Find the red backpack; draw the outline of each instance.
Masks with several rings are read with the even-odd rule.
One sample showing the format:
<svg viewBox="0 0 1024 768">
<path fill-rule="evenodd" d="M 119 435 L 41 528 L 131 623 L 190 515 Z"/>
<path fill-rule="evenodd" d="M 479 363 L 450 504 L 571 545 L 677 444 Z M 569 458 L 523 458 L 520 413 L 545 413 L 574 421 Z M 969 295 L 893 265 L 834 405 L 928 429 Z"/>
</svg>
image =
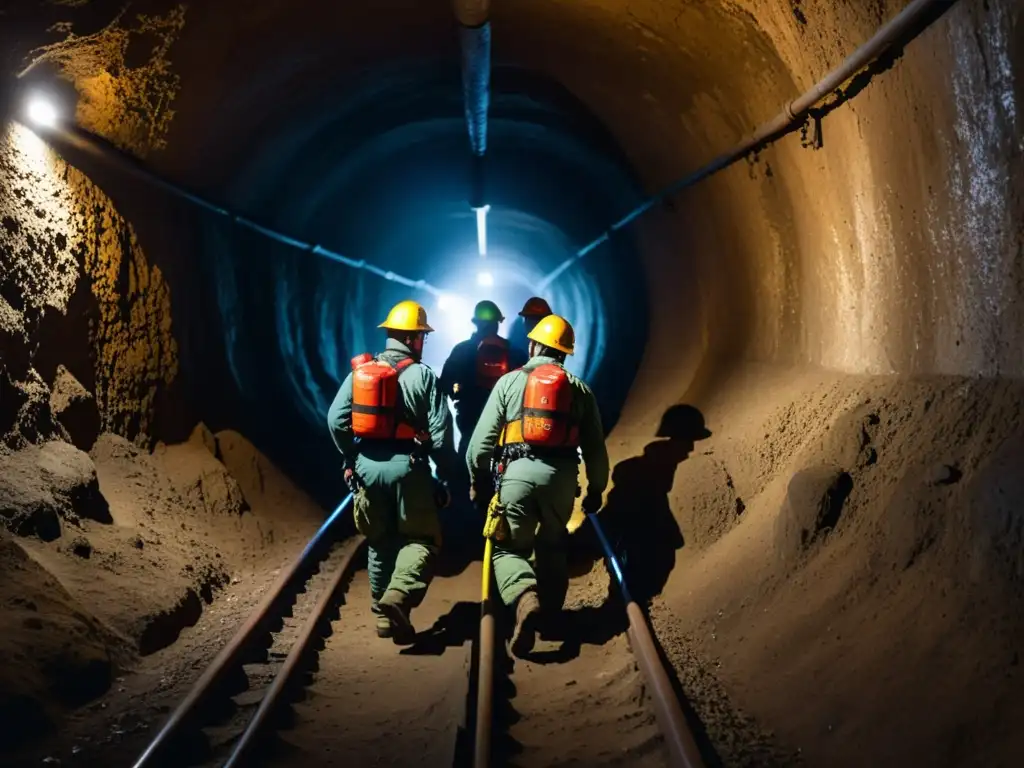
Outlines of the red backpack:
<svg viewBox="0 0 1024 768">
<path fill-rule="evenodd" d="M 484 338 L 478 345 L 476 353 L 476 378 L 478 386 L 488 391 L 492 390 L 498 380 L 510 370 L 508 341 L 496 335 Z"/>
<path fill-rule="evenodd" d="M 353 375 L 352 425 L 354 436 L 364 439 L 412 439 L 416 437 L 416 428 L 399 421 L 398 406 L 398 380 L 402 372 L 415 362 L 410 358 L 403 359 L 394 366 L 384 360 L 374 358 L 366 353 L 352 359 Z"/>
<path fill-rule="evenodd" d="M 523 397 L 522 416 L 522 441 L 530 445 L 547 447 L 578 446 L 579 439 L 577 426 L 570 423 L 570 411 L 573 393 L 571 383 L 565 370 L 560 365 L 546 364 L 537 367 L 529 372 Z"/>
</svg>

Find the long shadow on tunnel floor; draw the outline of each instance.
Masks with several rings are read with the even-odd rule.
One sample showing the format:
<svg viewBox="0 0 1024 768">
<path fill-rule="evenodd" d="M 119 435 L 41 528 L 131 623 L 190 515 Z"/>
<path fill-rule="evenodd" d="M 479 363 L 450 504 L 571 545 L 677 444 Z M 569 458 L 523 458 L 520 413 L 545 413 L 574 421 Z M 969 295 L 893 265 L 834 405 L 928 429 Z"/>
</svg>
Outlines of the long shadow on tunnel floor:
<svg viewBox="0 0 1024 768">
<path fill-rule="evenodd" d="M 480 603 L 463 601 L 455 604 L 448 613 L 438 618 L 431 627 L 416 634 L 413 644 L 399 651 L 400 655 L 420 655 L 439 656 L 444 654 L 448 648 L 462 647 L 468 642 L 474 641 L 477 635 L 480 617 Z"/>
<path fill-rule="evenodd" d="M 678 403 L 666 411 L 653 441 L 644 446 L 643 454 L 621 461 L 612 472 L 612 488 L 599 515 L 599 520 L 620 562 L 627 585 L 635 600 L 643 606 L 662 591 L 675 565 L 676 552 L 685 545 L 684 536 L 672 511 L 669 497 L 678 466 L 690 456 L 696 441 L 711 437 L 711 432 L 706 428 L 703 414 L 693 406 Z M 573 570 L 588 566 L 604 556 L 597 539 L 589 529 L 585 535 L 570 537 Z"/>
</svg>

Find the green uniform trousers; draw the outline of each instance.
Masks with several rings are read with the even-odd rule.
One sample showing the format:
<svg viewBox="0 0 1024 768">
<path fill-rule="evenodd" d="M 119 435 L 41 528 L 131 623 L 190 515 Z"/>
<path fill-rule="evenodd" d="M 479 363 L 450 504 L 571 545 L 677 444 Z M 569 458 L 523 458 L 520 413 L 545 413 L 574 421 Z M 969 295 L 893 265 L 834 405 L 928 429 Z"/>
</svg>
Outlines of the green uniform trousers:
<svg viewBox="0 0 1024 768">
<path fill-rule="evenodd" d="M 568 588 L 568 568 L 566 556 L 567 524 L 571 515 L 576 494 L 578 470 L 577 463 L 570 459 L 544 461 L 525 457 L 509 463 L 502 478 L 498 501 L 505 507 L 510 536 L 501 542 L 495 541 L 492 560 L 495 578 L 503 603 L 512 606 L 525 590 L 536 587 L 544 611 L 556 611 L 562 608 Z"/>
<path fill-rule="evenodd" d="M 419 605 L 431 580 L 440 542 L 440 527 L 434 495 L 434 482 L 428 466 L 424 464 L 410 465 L 408 454 L 398 454 L 382 460 L 360 454 L 356 461 L 356 471 L 364 486 L 362 500 L 357 497 L 354 513 L 357 529 L 366 536 L 369 548 L 368 571 L 372 599 L 375 606 L 386 590 L 395 590 L 408 596 L 410 607 Z"/>
</svg>

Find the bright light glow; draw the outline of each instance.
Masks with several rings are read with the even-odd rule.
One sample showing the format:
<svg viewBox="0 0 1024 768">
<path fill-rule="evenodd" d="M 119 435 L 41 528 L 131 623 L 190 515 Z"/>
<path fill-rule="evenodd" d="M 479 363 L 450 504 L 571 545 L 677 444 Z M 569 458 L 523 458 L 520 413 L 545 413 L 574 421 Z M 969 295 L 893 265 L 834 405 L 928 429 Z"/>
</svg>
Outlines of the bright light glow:
<svg viewBox="0 0 1024 768">
<path fill-rule="evenodd" d="M 487 271 L 482 271 L 477 274 L 477 284 L 482 287 L 493 287 L 495 282 L 493 274 Z"/>
<path fill-rule="evenodd" d="M 486 216 L 491 206 L 485 205 L 475 209 L 476 213 L 478 242 L 478 250 L 481 257 L 486 256 L 487 252 L 487 239 Z"/>
<path fill-rule="evenodd" d="M 451 293 L 447 293 L 439 295 L 437 303 L 437 309 L 442 313 L 460 316 L 455 321 L 463 320 L 467 322 L 471 314 L 471 305 L 469 300 L 463 296 Z"/>
<path fill-rule="evenodd" d="M 38 127 L 47 128 L 54 128 L 57 124 L 59 118 L 59 114 L 55 105 L 48 99 L 42 96 L 36 95 L 31 98 L 27 105 L 26 114 L 30 122 Z"/>
</svg>

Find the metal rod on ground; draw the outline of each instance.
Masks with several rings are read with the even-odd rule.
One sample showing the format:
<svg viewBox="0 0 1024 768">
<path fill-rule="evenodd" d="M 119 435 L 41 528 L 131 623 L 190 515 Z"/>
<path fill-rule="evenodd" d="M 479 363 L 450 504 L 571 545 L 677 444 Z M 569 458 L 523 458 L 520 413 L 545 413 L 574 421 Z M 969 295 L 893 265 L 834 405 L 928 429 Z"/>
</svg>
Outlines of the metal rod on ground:
<svg viewBox="0 0 1024 768">
<path fill-rule="evenodd" d="M 263 698 L 259 707 L 240 738 L 233 747 L 231 754 L 223 768 L 236 768 L 244 765 L 258 739 L 264 725 L 272 713 L 286 687 L 298 669 L 301 661 L 320 622 L 327 611 L 341 582 L 345 576 L 355 555 L 366 541 L 360 536 L 346 554 L 337 570 L 330 579 L 312 612 L 304 624 L 300 635 L 291 649 L 281 669 Z"/>
<path fill-rule="evenodd" d="M 613 576 L 618 584 L 624 600 L 629 623 L 628 636 L 639 667 L 650 690 L 657 720 L 664 736 L 671 760 L 671 765 L 681 768 L 703 768 L 704 763 L 670 680 L 661 662 L 646 619 L 640 607 L 631 597 L 619 562 L 595 514 L 588 514 L 601 545 Z"/>
<path fill-rule="evenodd" d="M 813 107 L 915 30 L 928 14 L 941 14 L 958 0 L 913 0 L 898 14 L 877 30 L 875 34 L 835 68 L 808 90 L 783 106 L 778 114 L 758 127 L 753 134 L 697 170 L 667 186 L 625 215 L 595 239 L 577 251 L 543 279 L 538 289 L 541 293 L 558 277 L 578 261 L 609 240 L 612 235 L 675 194 L 713 175 L 773 141 L 800 127 Z"/>
<path fill-rule="evenodd" d="M 491 601 L 491 562 L 493 543 L 491 539 L 487 537 L 483 558 L 481 596 L 481 617 L 478 646 L 479 655 L 478 672 L 478 692 L 476 713 L 473 768 L 487 768 L 490 762 L 493 706 L 495 628 L 495 618 Z"/>
<path fill-rule="evenodd" d="M 256 631 L 267 619 L 275 604 L 305 566 L 311 553 L 323 542 L 325 534 L 334 524 L 351 501 L 353 495 L 349 493 L 306 545 L 300 555 L 279 578 L 258 607 L 215 658 L 133 765 L 133 768 L 143 768 L 154 764 L 155 759 L 194 714 L 197 708 L 224 678 L 228 670 L 238 663 L 246 649 L 249 641 Z"/>
</svg>

